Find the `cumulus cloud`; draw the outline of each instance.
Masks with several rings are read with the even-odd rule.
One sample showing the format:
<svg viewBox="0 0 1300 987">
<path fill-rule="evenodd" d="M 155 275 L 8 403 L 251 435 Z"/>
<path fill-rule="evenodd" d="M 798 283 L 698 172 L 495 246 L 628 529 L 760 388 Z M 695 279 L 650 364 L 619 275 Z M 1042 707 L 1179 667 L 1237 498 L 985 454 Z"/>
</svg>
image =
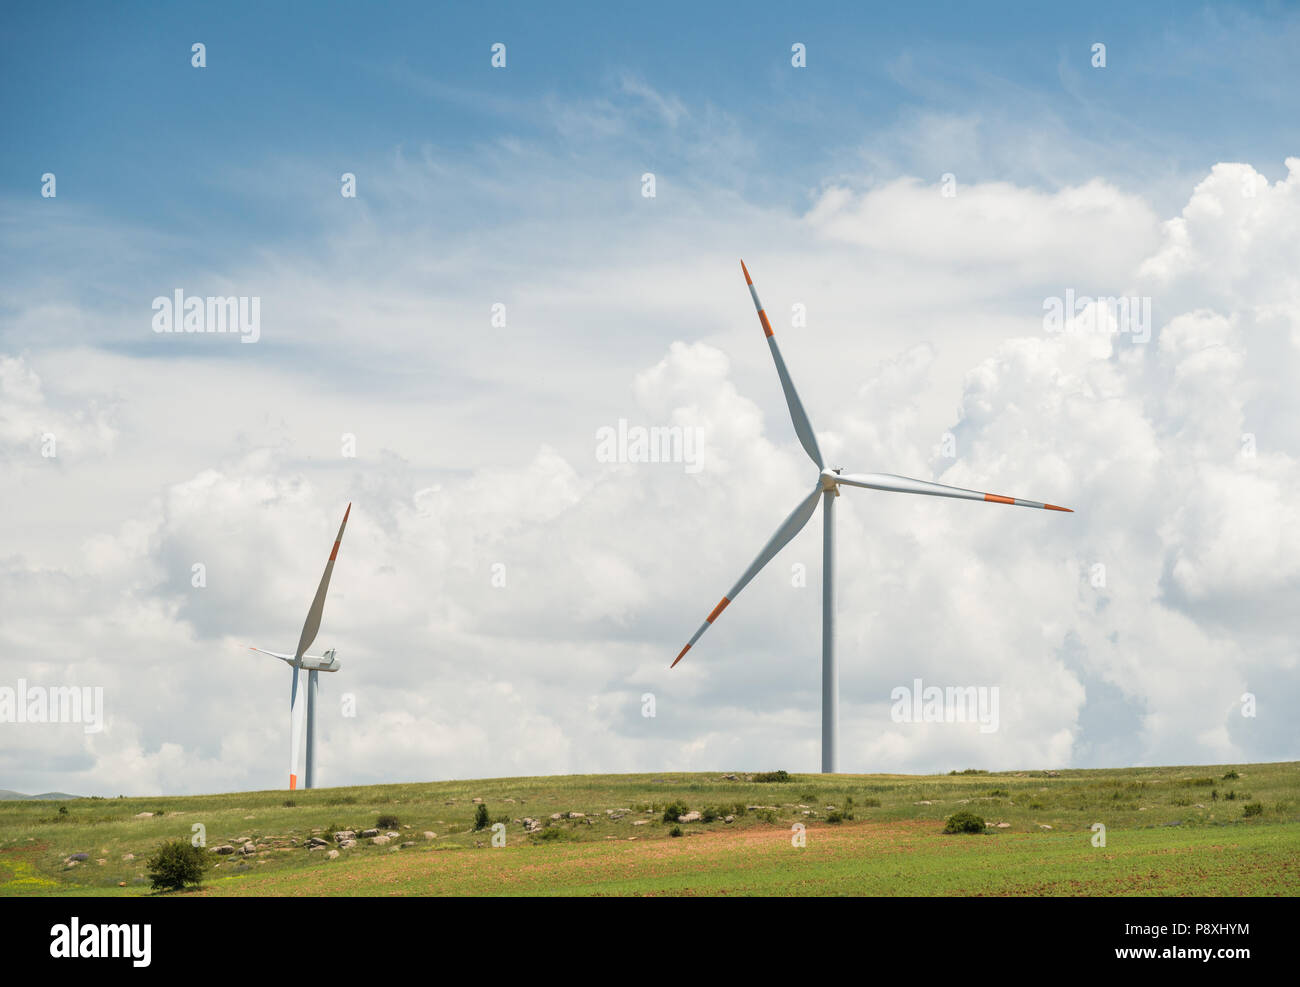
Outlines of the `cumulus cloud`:
<svg viewBox="0 0 1300 987">
<path fill-rule="evenodd" d="M 287 766 L 287 669 L 240 647 L 290 648 L 295 640 L 345 503 L 354 504 L 317 647 L 338 646 L 344 671 L 324 677 L 321 770 L 325 783 L 558 772 L 778 766 L 814 769 L 819 732 L 819 517 L 753 582 L 676 670 L 667 663 L 816 477 L 794 436 L 730 248 L 738 233 L 789 232 L 799 248 L 773 243 L 756 277 L 827 456 L 853 470 L 880 470 L 1073 506 L 1072 516 L 848 489 L 838 517 L 843 770 L 862 771 L 1260 759 L 1291 755 L 1280 712 L 1295 702 L 1292 607 L 1300 578 L 1294 502 L 1300 441 L 1279 374 L 1295 368 L 1300 301 L 1296 278 L 1298 161 L 1272 186 L 1244 165 L 1217 165 L 1167 223 L 1143 200 L 1097 181 L 1052 192 L 997 183 L 963 186 L 952 200 L 913 178 L 858 191 L 828 184 L 803 217 L 728 204 L 647 267 L 633 245 L 672 243 L 674 224 L 583 247 L 578 236 L 550 260 L 527 239 L 496 280 L 443 285 L 447 315 L 430 338 L 425 300 L 399 283 L 447 247 L 410 228 L 387 247 L 363 229 L 364 271 L 391 287 L 379 350 L 397 365 L 426 360 L 434 372 L 362 387 L 356 370 L 375 358 L 345 327 L 368 311 L 350 262 L 283 257 L 275 277 L 347 319 L 327 320 L 321 360 L 303 373 L 309 325 L 287 321 L 294 345 L 221 360 L 52 348 L 1 361 L 4 455 L 33 457 L 38 429 L 69 435 L 68 450 L 95 456 L 58 487 L 7 485 L 10 510 L 43 519 L 1 557 L 0 685 L 20 677 L 105 686 L 109 727 L 93 736 L 66 725 L 7 731 L 0 768 L 8 786 L 110 793 L 280 786 Z M 1000 688 L 1000 726 L 894 723 L 889 692 L 918 678 L 927 684 Z M 1060 333 L 1044 329 L 1042 299 L 1074 285 L 1084 295 L 1149 295 L 1156 321 L 1147 343 L 1077 320 Z M 698 429 L 703 467 L 597 459 L 597 431 L 618 423 Z M 515 285 L 508 332 L 473 331 L 504 284 Z M 142 364 L 162 359 L 176 371 L 144 388 Z M 357 459 L 339 456 L 339 433 L 359 435 Z M 1261 716 L 1240 716 L 1242 693 L 1260 693 Z M 40 500 L 70 503 L 59 529 Z M 70 381 L 54 401 L 36 374 Z M 794 302 L 807 306 L 806 328 L 787 317 Z M 642 717 L 643 694 L 655 694 L 657 716 Z M 342 716 L 343 694 L 356 698 L 357 717 Z"/>
</svg>

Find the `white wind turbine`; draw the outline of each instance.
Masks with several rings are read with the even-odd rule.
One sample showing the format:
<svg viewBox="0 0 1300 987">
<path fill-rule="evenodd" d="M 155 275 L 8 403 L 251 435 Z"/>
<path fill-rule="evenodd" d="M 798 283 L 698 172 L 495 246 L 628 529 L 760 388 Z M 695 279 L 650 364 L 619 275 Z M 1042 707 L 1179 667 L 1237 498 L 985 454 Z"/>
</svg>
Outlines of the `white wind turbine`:
<svg viewBox="0 0 1300 987">
<path fill-rule="evenodd" d="M 765 565 L 804 527 L 815 511 L 820 497 L 824 508 L 822 604 L 822 773 L 834 773 L 837 769 L 838 678 L 835 659 L 834 502 L 842 485 L 896 492 L 965 499 L 1059 511 L 1072 512 L 1068 508 L 1016 498 L 1012 498 L 888 474 L 877 473 L 851 474 L 826 467 L 808 418 L 785 365 L 770 324 L 743 260 L 742 269 L 771 351 L 799 441 L 820 472 L 816 486 L 788 516 L 741 577 L 716 606 L 672 663 L 673 668 L 706 630 Z"/>
<path fill-rule="evenodd" d="M 336 672 L 342 667 L 335 656 L 337 650 L 331 649 L 318 656 L 307 655 L 306 651 L 314 641 L 320 626 L 324 604 L 333 569 L 350 511 L 349 503 L 314 599 L 305 622 L 294 654 L 276 653 L 253 647 L 249 650 L 275 657 L 293 668 L 291 695 L 291 754 L 289 780 L 289 790 L 296 790 L 301 749 L 303 704 L 299 700 L 300 669 L 307 671 L 305 788 L 314 788 L 315 710 L 319 672 Z"/>
</svg>

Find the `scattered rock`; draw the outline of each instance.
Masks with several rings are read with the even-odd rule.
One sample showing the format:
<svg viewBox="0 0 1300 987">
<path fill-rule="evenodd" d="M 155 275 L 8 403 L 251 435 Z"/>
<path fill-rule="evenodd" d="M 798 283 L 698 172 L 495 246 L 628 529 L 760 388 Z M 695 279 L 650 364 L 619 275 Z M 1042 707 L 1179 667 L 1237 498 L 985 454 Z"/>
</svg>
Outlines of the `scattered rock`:
<svg viewBox="0 0 1300 987">
<path fill-rule="evenodd" d="M 723 780 L 730 781 L 737 781 L 738 779 L 735 774 L 728 774 L 723 776 Z"/>
<path fill-rule="evenodd" d="M 337 849 L 330 849 L 326 855 L 327 859 L 333 860 L 338 858 L 340 854 Z"/>
<path fill-rule="evenodd" d="M 556 812 L 550 816 L 551 820 L 557 821 L 562 818 L 562 813 Z"/>
<path fill-rule="evenodd" d="M 400 837 L 400 832 L 394 831 L 387 831 L 384 835 L 388 836 L 390 839 L 394 839 Z"/>
<path fill-rule="evenodd" d="M 400 844 L 401 848 L 407 848 L 416 846 L 416 841 L 407 841 Z"/>
<path fill-rule="evenodd" d="M 580 812 L 571 811 L 567 813 L 567 817 L 571 819 L 580 819 L 585 818 L 585 814 Z"/>
<path fill-rule="evenodd" d="M 996 824 L 996 828 L 1008 828 L 1012 825 L 1008 822 L 1000 822 Z"/>
<path fill-rule="evenodd" d="M 355 831 L 345 830 L 334 833 L 334 839 L 337 844 L 345 840 L 351 840 L 355 839 L 356 835 Z"/>
<path fill-rule="evenodd" d="M 427 841 L 435 839 L 437 834 L 431 831 L 425 831 L 423 834 L 423 838 Z"/>
<path fill-rule="evenodd" d="M 118 882 L 118 887 L 122 887 L 123 888 L 127 887 L 127 883 L 125 881 L 122 881 Z"/>
<path fill-rule="evenodd" d="M 648 820 L 636 820 L 631 823 L 635 826 L 640 826 L 648 824 Z"/>
<path fill-rule="evenodd" d="M 484 800 L 480 797 L 475 797 L 471 800 L 473 804 L 482 804 Z"/>
<path fill-rule="evenodd" d="M 357 841 L 354 839 L 347 839 L 340 841 L 338 845 L 340 849 L 349 849 L 356 846 Z"/>
<path fill-rule="evenodd" d="M 698 821 L 701 819 L 701 814 L 697 811 L 690 811 L 678 817 L 677 821 L 680 823 L 688 823 Z"/>
<path fill-rule="evenodd" d="M 153 817 L 154 813 L 150 812 L 140 812 L 133 817 L 139 819 L 145 818 L 149 818 Z"/>
<path fill-rule="evenodd" d="M 724 823 L 730 823 L 734 822 L 735 816 L 733 815 L 728 815 L 724 817 Z"/>
<path fill-rule="evenodd" d="M 240 852 L 244 855 L 250 855 L 256 852 L 256 847 L 251 841 L 243 845 Z"/>
<path fill-rule="evenodd" d="M 127 853 L 123 855 L 122 859 L 125 863 L 131 861 L 135 859 L 135 855 L 132 853 Z"/>
<path fill-rule="evenodd" d="M 311 837 L 307 842 L 308 846 L 313 849 L 328 846 L 328 841 L 319 837 Z"/>
<path fill-rule="evenodd" d="M 1039 828 L 1045 830 L 1051 830 L 1053 827 L 1047 824 L 1039 824 Z"/>
<path fill-rule="evenodd" d="M 365 830 L 360 834 L 362 838 L 373 838 L 379 836 L 379 830 L 374 828 Z"/>
<path fill-rule="evenodd" d="M 387 845 L 390 841 L 390 837 L 383 835 L 376 835 L 370 838 L 373 845 Z"/>
<path fill-rule="evenodd" d="M 83 862 L 89 859 L 89 853 L 80 852 L 69 855 L 66 859 L 65 863 L 69 861 L 79 862 Z"/>
<path fill-rule="evenodd" d="M 228 844 L 213 847 L 213 852 L 219 855 L 229 855 L 235 853 L 235 846 Z"/>
</svg>

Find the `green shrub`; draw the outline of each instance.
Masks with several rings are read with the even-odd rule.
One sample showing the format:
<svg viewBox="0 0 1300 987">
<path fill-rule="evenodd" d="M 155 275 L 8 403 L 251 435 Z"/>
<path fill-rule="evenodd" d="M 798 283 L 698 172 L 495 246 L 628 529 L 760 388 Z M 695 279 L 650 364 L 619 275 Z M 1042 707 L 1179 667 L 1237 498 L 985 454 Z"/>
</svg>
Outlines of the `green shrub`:
<svg viewBox="0 0 1300 987">
<path fill-rule="evenodd" d="M 480 831 L 488 827 L 490 823 L 489 813 L 486 805 L 481 803 L 476 806 L 473 830 Z"/>
<path fill-rule="evenodd" d="M 573 834 L 567 829 L 560 827 L 548 827 L 533 835 L 536 840 L 549 842 L 560 841 L 568 841 L 573 839 Z"/>
<path fill-rule="evenodd" d="M 1244 805 L 1244 816 L 1247 817 L 1262 815 L 1265 806 L 1260 802 L 1251 802 Z"/>
<path fill-rule="evenodd" d="M 189 885 L 199 885 L 210 860 L 204 848 L 193 846 L 186 840 L 174 840 L 162 843 L 147 861 L 146 868 L 153 889 L 176 890 Z"/>
<path fill-rule="evenodd" d="M 1236 780 L 1240 777 L 1238 773 L 1235 769 L 1231 769 L 1223 775 L 1223 780 Z"/>
<path fill-rule="evenodd" d="M 701 820 L 705 823 L 710 823 L 714 822 L 726 814 L 725 812 L 715 807 L 706 807 L 701 812 Z"/>
<path fill-rule="evenodd" d="M 955 770 L 950 771 L 950 775 L 975 775 L 986 774 L 989 772 L 984 769 L 965 769 L 961 771 Z"/>
<path fill-rule="evenodd" d="M 381 829 L 397 829 L 399 826 L 399 819 L 394 815 L 385 814 L 378 817 L 376 825 Z"/>
<path fill-rule="evenodd" d="M 683 836 L 683 829 L 679 826 L 676 825 L 670 830 L 669 835 L 674 838 Z"/>
<path fill-rule="evenodd" d="M 944 834 L 971 833 L 983 833 L 985 829 L 985 821 L 980 817 L 969 811 L 959 811 L 948 818 L 943 829 Z"/>
<path fill-rule="evenodd" d="M 753 781 L 760 783 L 777 783 L 788 782 L 792 780 L 788 772 L 784 770 L 778 770 L 774 771 L 758 773 L 753 776 Z"/>
<path fill-rule="evenodd" d="M 1000 788 L 989 789 L 988 797 L 997 798 L 1006 798 L 1010 796 L 1010 792 L 1006 789 Z"/>
<path fill-rule="evenodd" d="M 665 806 L 663 817 L 663 822 L 676 822 L 680 816 L 684 815 L 690 811 L 688 806 L 680 800 L 676 800 Z"/>
</svg>

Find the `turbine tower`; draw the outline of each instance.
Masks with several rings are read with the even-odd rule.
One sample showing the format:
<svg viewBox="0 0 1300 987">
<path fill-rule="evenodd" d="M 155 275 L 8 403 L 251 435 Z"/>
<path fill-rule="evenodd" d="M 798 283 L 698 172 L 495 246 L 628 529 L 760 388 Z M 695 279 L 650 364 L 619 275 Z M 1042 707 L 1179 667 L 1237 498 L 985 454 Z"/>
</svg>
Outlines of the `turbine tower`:
<svg viewBox="0 0 1300 987">
<path fill-rule="evenodd" d="M 336 658 L 336 649 L 331 649 L 318 656 L 305 654 L 318 634 L 330 580 L 350 511 L 349 503 L 319 585 L 305 622 L 294 654 L 277 653 L 254 647 L 249 649 L 276 658 L 291 666 L 293 670 L 291 690 L 291 728 L 289 788 L 295 790 L 297 785 L 303 727 L 302 716 L 304 704 L 299 701 L 300 685 L 300 670 L 307 670 L 306 697 L 306 733 L 305 788 L 314 788 L 315 748 L 315 711 L 318 688 L 318 673 L 323 672 L 336 672 L 342 667 Z"/>
<path fill-rule="evenodd" d="M 822 603 L 822 773 L 837 772 L 838 702 L 838 679 L 835 651 L 835 593 L 834 506 L 842 485 L 895 492 L 972 500 L 1057 511 L 1072 512 L 1065 507 L 991 494 L 883 473 L 848 474 L 826 466 L 807 415 L 785 365 L 773 331 L 743 260 L 742 269 L 780 379 L 797 437 L 819 472 L 817 485 L 788 516 L 742 576 L 723 597 L 669 667 L 675 667 L 720 614 L 771 559 L 807 524 L 821 499 L 824 509 Z"/>
</svg>

